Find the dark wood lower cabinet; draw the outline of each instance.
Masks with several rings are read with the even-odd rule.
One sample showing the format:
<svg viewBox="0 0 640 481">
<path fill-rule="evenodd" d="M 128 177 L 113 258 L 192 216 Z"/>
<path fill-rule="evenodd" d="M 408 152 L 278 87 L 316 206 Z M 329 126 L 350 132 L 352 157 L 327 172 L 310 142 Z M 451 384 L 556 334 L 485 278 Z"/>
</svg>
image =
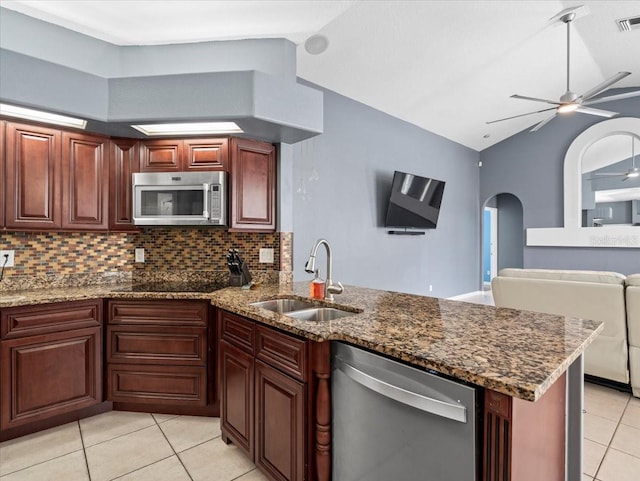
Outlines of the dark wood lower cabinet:
<svg viewBox="0 0 640 481">
<path fill-rule="evenodd" d="M 255 464 L 270 475 L 270 477 L 278 481 L 301 480 L 305 479 L 305 408 L 306 386 L 260 361 L 255 362 L 255 392 L 256 396 L 255 423 Z"/>
<path fill-rule="evenodd" d="M 225 311 L 219 311 L 218 315 L 222 439 L 227 443 L 232 442 L 242 449 L 269 479 L 275 481 L 329 481 L 331 477 L 330 346 L 327 342 L 317 343 L 291 335 Z"/>
<path fill-rule="evenodd" d="M 107 399 L 113 402 L 116 409 L 199 415 L 218 416 L 217 371 L 215 367 L 215 323 L 209 324 L 209 305 L 207 301 L 184 300 L 121 300 L 107 301 L 108 317 L 106 347 L 107 372 L 106 379 Z"/>
<path fill-rule="evenodd" d="M 0 440 L 32 432 L 110 408 L 110 406 L 96 407 L 103 402 L 102 383 L 102 316 L 101 301 L 79 301 L 40 306 L 19 307 L 3 309 L 0 319 Z"/>
<path fill-rule="evenodd" d="M 223 440 L 227 443 L 232 441 L 252 459 L 254 458 L 254 359 L 252 355 L 235 347 L 227 342 L 220 341 L 220 385 L 221 401 L 221 427 Z"/>
</svg>

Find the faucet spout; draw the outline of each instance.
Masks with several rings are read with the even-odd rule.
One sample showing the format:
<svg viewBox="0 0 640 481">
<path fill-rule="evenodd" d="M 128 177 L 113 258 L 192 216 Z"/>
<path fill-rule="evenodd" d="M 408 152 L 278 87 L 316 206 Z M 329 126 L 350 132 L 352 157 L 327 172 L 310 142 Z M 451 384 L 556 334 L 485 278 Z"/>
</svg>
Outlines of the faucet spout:
<svg viewBox="0 0 640 481">
<path fill-rule="evenodd" d="M 339 281 L 336 286 L 332 280 L 332 251 L 329 242 L 325 239 L 318 239 L 312 248 L 309 258 L 305 265 L 305 271 L 309 273 L 315 273 L 315 264 L 317 252 L 320 245 L 324 245 L 327 256 L 327 275 L 325 287 L 325 295 L 324 299 L 328 301 L 333 301 L 334 297 L 333 294 L 341 294 L 345 289 Z"/>
</svg>

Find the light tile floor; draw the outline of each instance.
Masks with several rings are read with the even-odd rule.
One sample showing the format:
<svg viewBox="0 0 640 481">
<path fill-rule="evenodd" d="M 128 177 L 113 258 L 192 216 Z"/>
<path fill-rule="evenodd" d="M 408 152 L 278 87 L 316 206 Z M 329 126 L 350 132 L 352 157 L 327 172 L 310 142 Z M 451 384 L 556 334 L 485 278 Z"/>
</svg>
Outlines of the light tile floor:
<svg viewBox="0 0 640 481">
<path fill-rule="evenodd" d="M 266 479 L 237 447 L 223 443 L 220 438 L 219 418 L 212 418 L 113 411 L 30 435 L 0 443 L 0 481 L 7 481 L 190 481 L 266 481 Z"/>
</svg>

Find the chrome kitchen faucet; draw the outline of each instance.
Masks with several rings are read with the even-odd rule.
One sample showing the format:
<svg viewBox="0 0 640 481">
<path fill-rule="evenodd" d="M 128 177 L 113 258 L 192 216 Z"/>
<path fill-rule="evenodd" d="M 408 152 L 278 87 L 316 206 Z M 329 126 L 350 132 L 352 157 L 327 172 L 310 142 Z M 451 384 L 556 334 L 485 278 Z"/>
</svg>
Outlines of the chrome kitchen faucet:
<svg viewBox="0 0 640 481">
<path fill-rule="evenodd" d="M 327 267 L 325 291 L 325 295 L 324 300 L 330 301 L 334 301 L 334 297 L 333 294 L 343 294 L 344 288 L 340 282 L 334 285 L 332 279 L 332 259 L 331 248 L 328 241 L 324 239 L 318 239 L 312 249 L 308 260 L 305 265 L 305 272 L 314 274 L 315 270 L 315 265 L 317 250 L 321 244 L 325 246 L 327 254 Z"/>
</svg>

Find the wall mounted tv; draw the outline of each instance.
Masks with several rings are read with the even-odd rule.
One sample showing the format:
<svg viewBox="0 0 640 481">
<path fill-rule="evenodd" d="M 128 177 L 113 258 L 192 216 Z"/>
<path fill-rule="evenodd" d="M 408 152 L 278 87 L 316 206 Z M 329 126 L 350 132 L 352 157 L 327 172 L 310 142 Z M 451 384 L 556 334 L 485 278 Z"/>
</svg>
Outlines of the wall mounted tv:
<svg viewBox="0 0 640 481">
<path fill-rule="evenodd" d="M 444 181 L 403 172 L 395 171 L 386 216 L 385 227 L 412 229 L 432 229 L 436 228 L 445 185 Z M 409 231 L 389 231 L 390 234 L 423 234 L 423 232 Z"/>
</svg>

